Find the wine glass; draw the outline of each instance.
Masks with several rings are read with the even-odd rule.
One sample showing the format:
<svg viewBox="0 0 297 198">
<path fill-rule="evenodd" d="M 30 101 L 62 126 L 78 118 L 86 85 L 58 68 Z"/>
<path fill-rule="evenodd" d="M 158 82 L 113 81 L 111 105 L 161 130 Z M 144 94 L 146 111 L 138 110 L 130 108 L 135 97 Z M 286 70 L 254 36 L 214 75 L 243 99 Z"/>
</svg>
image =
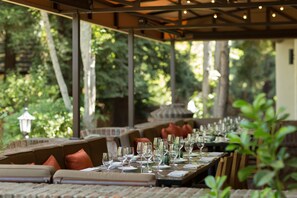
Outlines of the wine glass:
<svg viewBox="0 0 297 198">
<path fill-rule="evenodd" d="M 183 137 L 179 137 L 179 145 L 178 143 L 179 147 L 179 151 L 178 156 L 179 154 L 179 159 L 181 159 L 181 150 L 184 146 L 184 141 Z"/>
<path fill-rule="evenodd" d="M 131 162 L 134 156 L 134 147 L 126 147 L 127 153 L 128 166 L 131 166 Z"/>
<path fill-rule="evenodd" d="M 197 146 L 199 149 L 200 157 L 204 156 L 203 155 L 202 151 L 204 147 L 205 143 L 205 137 L 203 136 L 199 136 L 197 139 L 197 143 L 196 141 Z"/>
<path fill-rule="evenodd" d="M 172 164 L 174 166 L 178 165 L 176 164 L 175 163 L 176 159 L 178 155 L 178 151 L 179 149 L 178 145 L 173 144 L 169 144 L 169 148 L 170 164 Z"/>
<path fill-rule="evenodd" d="M 153 141 L 153 146 L 154 148 L 152 149 L 156 150 L 157 149 L 161 139 L 157 137 L 155 137 Z"/>
<path fill-rule="evenodd" d="M 118 147 L 117 150 L 117 159 L 122 163 L 122 167 L 124 164 L 124 159 L 123 152 L 123 148 L 122 147 Z"/>
<path fill-rule="evenodd" d="M 137 153 L 140 157 L 140 162 L 141 162 L 140 166 L 142 169 L 142 164 L 143 150 L 143 142 L 138 142 L 137 145 Z"/>
<path fill-rule="evenodd" d="M 193 149 L 193 143 L 190 139 L 186 139 L 188 140 L 185 140 L 184 147 L 186 151 L 187 153 L 188 151 L 188 163 L 190 163 L 190 156 Z"/>
<path fill-rule="evenodd" d="M 109 153 L 103 153 L 102 158 L 102 162 L 105 167 L 107 167 L 108 172 L 109 171 L 112 163 L 113 161 L 112 155 Z"/>
<path fill-rule="evenodd" d="M 160 150 L 162 149 L 157 149 L 153 151 L 153 160 L 157 165 L 157 174 L 160 174 L 161 170 L 160 169 L 161 162 L 162 164 L 163 151 Z"/>
<path fill-rule="evenodd" d="M 152 145 L 151 142 L 148 142 L 147 144 L 146 151 L 144 157 L 146 158 L 147 162 L 147 168 L 148 172 L 152 172 L 149 170 L 149 161 L 152 157 L 152 151 L 153 153 L 152 149 Z"/>
<path fill-rule="evenodd" d="M 168 144 L 169 144 L 173 143 L 175 138 L 174 134 L 168 134 L 167 139 Z"/>
</svg>

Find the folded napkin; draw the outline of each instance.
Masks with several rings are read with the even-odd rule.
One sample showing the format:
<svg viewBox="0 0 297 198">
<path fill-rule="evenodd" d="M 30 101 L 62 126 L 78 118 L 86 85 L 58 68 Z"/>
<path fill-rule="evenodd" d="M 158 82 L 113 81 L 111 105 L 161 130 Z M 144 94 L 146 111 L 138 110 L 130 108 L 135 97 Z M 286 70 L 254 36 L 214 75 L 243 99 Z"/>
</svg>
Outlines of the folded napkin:
<svg viewBox="0 0 297 198">
<path fill-rule="evenodd" d="M 112 169 L 122 166 L 122 162 L 113 162 L 110 167 L 110 169 Z"/>
<path fill-rule="evenodd" d="M 201 162 L 209 163 L 210 162 L 214 160 L 216 158 L 214 157 L 202 157 L 198 160 Z"/>
<path fill-rule="evenodd" d="M 185 176 L 188 172 L 189 171 L 172 171 L 174 172 L 170 172 L 168 175 L 168 176 L 175 177 L 181 177 Z"/>
<path fill-rule="evenodd" d="M 188 169 L 196 169 L 201 165 L 195 164 L 187 164 L 183 166 L 183 168 Z"/>
<path fill-rule="evenodd" d="M 223 152 L 209 152 L 207 153 L 208 157 L 217 157 L 223 155 Z"/>
<path fill-rule="evenodd" d="M 80 170 L 81 171 L 87 171 L 85 172 L 92 171 L 96 171 L 108 169 L 104 166 L 99 166 L 97 167 L 93 167 Z"/>
</svg>

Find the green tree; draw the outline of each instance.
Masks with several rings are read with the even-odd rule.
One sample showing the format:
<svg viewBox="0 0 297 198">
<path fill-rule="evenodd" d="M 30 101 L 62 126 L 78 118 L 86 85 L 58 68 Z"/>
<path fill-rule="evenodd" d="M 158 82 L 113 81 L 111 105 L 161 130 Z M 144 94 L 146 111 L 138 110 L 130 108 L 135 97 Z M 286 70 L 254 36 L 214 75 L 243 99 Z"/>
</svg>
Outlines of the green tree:
<svg viewBox="0 0 297 198">
<path fill-rule="evenodd" d="M 230 93 L 232 98 L 241 98 L 245 100 L 252 101 L 253 96 L 263 92 L 266 93 L 269 98 L 272 98 L 275 94 L 275 65 L 274 42 L 267 40 L 252 40 L 247 41 L 233 41 L 232 46 L 232 52 L 240 56 L 236 59 L 232 58 L 232 64 L 230 70 L 230 76 L 231 80 Z"/>
</svg>

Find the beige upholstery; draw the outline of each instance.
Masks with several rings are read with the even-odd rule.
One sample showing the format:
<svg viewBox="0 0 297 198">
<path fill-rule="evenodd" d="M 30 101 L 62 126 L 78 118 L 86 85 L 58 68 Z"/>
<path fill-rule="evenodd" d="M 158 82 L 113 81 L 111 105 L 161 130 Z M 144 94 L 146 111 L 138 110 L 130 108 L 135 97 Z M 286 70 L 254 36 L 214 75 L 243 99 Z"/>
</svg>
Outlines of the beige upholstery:
<svg viewBox="0 0 297 198">
<path fill-rule="evenodd" d="M 103 172 L 92 172 L 94 171 L 88 172 L 83 171 L 67 170 L 63 170 L 61 169 L 56 172 L 53 177 L 53 182 L 55 183 L 70 184 L 91 184 L 112 185 L 116 185 L 139 186 L 153 186 L 156 184 L 156 180 L 155 175 L 147 174 L 133 173 L 129 173 Z"/>
<path fill-rule="evenodd" d="M 55 171 L 53 167 L 49 166 L 41 165 L 8 165 L 0 164 L 0 181 L 3 182 L 23 182 L 50 183 L 53 175 Z"/>
</svg>

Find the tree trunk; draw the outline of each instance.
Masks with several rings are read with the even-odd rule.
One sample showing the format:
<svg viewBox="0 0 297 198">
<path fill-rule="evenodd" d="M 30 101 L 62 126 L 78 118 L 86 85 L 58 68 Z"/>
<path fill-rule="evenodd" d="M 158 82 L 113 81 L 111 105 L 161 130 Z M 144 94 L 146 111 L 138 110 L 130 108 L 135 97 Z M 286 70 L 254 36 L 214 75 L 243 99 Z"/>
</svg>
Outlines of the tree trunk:
<svg viewBox="0 0 297 198">
<path fill-rule="evenodd" d="M 49 20 L 47 12 L 41 11 L 41 18 L 44 25 L 44 29 L 46 33 L 47 44 L 48 44 L 50 54 L 54 70 L 56 77 L 60 90 L 65 106 L 68 111 L 71 111 L 72 109 L 67 87 L 62 74 L 58 60 L 58 59 L 53 38 L 51 32 L 50 28 L 51 29 Z"/>
<path fill-rule="evenodd" d="M 88 129 L 91 129 L 96 127 L 95 113 L 96 93 L 96 85 L 95 64 L 95 56 L 92 52 L 91 43 L 92 35 L 92 31 L 91 24 L 85 22 L 81 22 L 81 41 L 80 39 L 81 45 L 81 50 L 84 72 L 84 111 L 83 122 L 84 126 Z"/>
<path fill-rule="evenodd" d="M 12 49 L 9 45 L 10 41 L 10 35 L 7 31 L 5 35 L 4 45 L 5 55 L 4 65 L 5 75 L 9 69 L 11 71 L 16 69 L 16 55 Z"/>
<path fill-rule="evenodd" d="M 216 61 L 215 65 L 217 65 L 218 70 L 221 75 L 219 79 L 219 81 L 218 85 L 216 89 L 216 96 L 214 108 L 214 117 L 224 117 L 226 113 L 228 99 L 229 87 L 229 52 L 228 41 L 218 41 L 216 44 L 215 61 Z"/>
<path fill-rule="evenodd" d="M 202 93 L 203 111 L 203 116 L 206 116 L 208 113 L 208 109 L 207 104 L 209 92 L 209 75 L 210 57 L 210 42 L 208 41 L 204 41 L 203 44 L 203 78 L 202 89 Z"/>
</svg>

